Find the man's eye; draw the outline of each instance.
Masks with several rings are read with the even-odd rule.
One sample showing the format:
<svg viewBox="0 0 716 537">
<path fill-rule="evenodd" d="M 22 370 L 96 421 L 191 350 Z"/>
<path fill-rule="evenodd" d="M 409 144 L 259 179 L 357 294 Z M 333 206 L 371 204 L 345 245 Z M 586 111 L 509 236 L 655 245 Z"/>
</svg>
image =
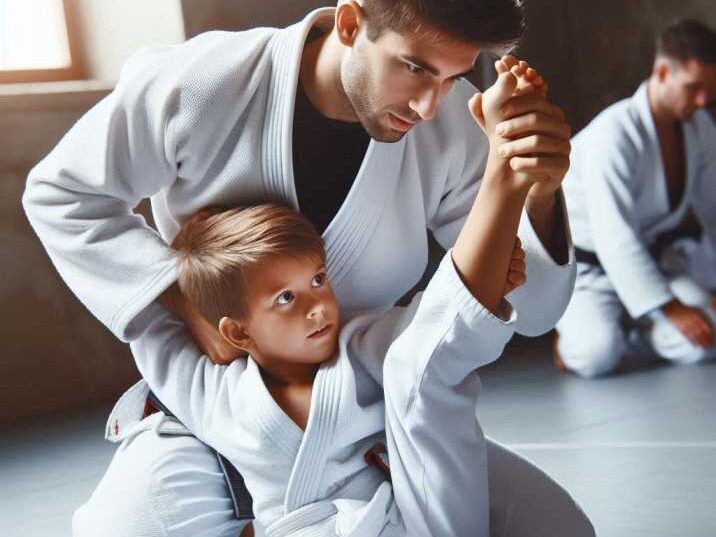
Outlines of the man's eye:
<svg viewBox="0 0 716 537">
<path fill-rule="evenodd" d="M 276 303 L 280 305 L 284 305 L 288 304 L 293 301 L 294 297 L 293 293 L 290 291 L 285 291 L 276 299 Z"/>
<path fill-rule="evenodd" d="M 410 73 L 417 74 L 421 73 L 425 70 L 424 69 L 420 67 L 410 63 L 405 63 L 405 67 Z"/>
<path fill-rule="evenodd" d="M 319 287 L 323 285 L 326 281 L 326 277 L 325 273 L 320 273 L 315 276 L 314 277 L 312 281 L 312 286 L 315 287 Z"/>
</svg>

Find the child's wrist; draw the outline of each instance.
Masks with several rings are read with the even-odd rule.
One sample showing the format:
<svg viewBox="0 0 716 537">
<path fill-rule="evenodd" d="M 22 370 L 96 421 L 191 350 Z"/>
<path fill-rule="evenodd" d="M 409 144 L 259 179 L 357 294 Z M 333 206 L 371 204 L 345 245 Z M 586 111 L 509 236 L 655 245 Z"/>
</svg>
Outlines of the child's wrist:
<svg viewBox="0 0 716 537">
<path fill-rule="evenodd" d="M 518 173 L 511 169 L 508 159 L 498 156 L 491 151 L 488 159 L 482 187 L 486 187 L 493 191 L 499 196 L 520 197 L 524 202 L 533 184 L 525 174 Z"/>
</svg>

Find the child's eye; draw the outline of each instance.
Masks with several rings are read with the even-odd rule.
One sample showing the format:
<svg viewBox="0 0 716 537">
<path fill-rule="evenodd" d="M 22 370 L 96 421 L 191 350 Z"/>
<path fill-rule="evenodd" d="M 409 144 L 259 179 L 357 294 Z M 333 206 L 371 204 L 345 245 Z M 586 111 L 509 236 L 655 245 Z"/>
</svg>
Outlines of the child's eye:
<svg viewBox="0 0 716 537">
<path fill-rule="evenodd" d="M 285 291 L 276 299 L 276 303 L 280 305 L 284 305 L 288 304 L 293 301 L 294 297 L 294 294 L 290 291 Z"/>
<path fill-rule="evenodd" d="M 323 285 L 326 281 L 326 274 L 324 273 L 320 273 L 315 276 L 314 277 L 312 281 L 312 286 L 315 287 L 319 287 Z"/>
<path fill-rule="evenodd" d="M 424 69 L 416 65 L 409 63 L 405 63 L 404 65 L 409 72 L 414 74 L 418 74 L 423 73 Z"/>
</svg>

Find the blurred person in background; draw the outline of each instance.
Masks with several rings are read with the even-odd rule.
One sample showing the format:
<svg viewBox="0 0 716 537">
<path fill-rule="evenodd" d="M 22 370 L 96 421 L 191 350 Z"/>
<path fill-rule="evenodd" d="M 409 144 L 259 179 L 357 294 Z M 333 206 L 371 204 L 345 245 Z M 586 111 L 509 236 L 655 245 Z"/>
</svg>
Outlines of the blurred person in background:
<svg viewBox="0 0 716 537">
<path fill-rule="evenodd" d="M 681 21 L 670 26 L 659 36 L 651 75 L 631 97 L 608 107 L 573 139 L 572 164 L 564 183 L 579 271 L 573 296 L 557 328 L 558 333 L 554 348 L 556 364 L 586 378 L 616 372 L 622 364 L 658 356 L 673 363 L 694 363 L 716 355 L 714 344 L 716 274 L 714 252 L 716 241 L 716 132 L 712 118 L 704 108 L 716 102 L 716 33 L 697 21 Z"/>
</svg>

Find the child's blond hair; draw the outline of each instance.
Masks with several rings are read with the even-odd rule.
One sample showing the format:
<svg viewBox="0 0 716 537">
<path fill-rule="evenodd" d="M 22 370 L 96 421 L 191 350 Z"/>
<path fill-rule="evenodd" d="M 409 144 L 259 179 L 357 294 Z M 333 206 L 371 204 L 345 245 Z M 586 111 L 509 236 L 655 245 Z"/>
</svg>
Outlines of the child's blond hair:
<svg viewBox="0 0 716 537">
<path fill-rule="evenodd" d="M 170 245 L 178 254 L 178 285 L 183 293 L 199 310 L 206 319 L 216 326 L 222 317 L 244 318 L 248 315 L 246 300 L 246 274 L 250 268 L 275 256 L 290 255 L 308 255 L 324 260 L 325 252 L 322 238 L 311 223 L 302 215 L 293 209 L 276 204 L 261 205 L 224 210 L 214 207 L 199 211 L 185 223 Z"/>
</svg>

